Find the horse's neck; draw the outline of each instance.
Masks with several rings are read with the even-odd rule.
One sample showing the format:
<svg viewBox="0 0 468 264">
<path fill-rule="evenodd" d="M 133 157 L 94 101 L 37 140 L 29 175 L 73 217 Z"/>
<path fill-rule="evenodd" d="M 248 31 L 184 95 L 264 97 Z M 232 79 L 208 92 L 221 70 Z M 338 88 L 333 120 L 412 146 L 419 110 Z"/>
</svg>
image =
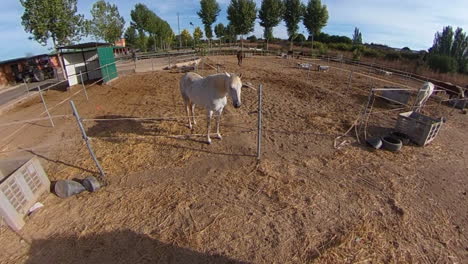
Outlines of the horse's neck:
<svg viewBox="0 0 468 264">
<path fill-rule="evenodd" d="M 218 98 L 222 98 L 227 96 L 228 94 L 227 79 L 226 81 L 227 76 L 223 74 L 220 74 L 208 77 L 209 78 L 210 78 L 209 82 L 213 82 L 211 84 L 211 88 L 214 89 L 215 89 L 215 93 Z"/>
</svg>

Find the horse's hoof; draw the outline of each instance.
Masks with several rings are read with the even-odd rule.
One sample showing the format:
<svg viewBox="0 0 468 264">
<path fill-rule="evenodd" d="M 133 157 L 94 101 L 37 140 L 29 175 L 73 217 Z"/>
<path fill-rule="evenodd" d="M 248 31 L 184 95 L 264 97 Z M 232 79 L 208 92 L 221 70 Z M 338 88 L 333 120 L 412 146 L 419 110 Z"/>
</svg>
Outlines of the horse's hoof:
<svg viewBox="0 0 468 264">
<path fill-rule="evenodd" d="M 222 140 L 222 136 L 219 134 L 217 134 L 216 137 L 217 139 Z"/>
<path fill-rule="evenodd" d="M 207 142 L 208 146 L 209 145 L 212 143 L 211 139 L 208 139 Z"/>
</svg>

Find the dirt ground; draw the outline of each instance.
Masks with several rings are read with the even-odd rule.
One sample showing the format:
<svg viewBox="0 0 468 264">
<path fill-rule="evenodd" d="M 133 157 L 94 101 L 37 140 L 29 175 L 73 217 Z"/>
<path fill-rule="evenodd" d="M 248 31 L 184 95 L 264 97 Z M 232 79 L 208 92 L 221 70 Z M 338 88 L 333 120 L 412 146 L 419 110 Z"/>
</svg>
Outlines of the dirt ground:
<svg viewBox="0 0 468 264">
<path fill-rule="evenodd" d="M 198 123 L 192 132 L 187 127 L 184 110 L 177 83 L 182 74 L 165 71 L 123 76 L 108 85 L 95 85 L 88 88 L 89 102 L 77 86 L 70 91 L 49 91 L 45 96 L 51 110 L 56 119 L 54 129 L 47 120 L 33 121 L 18 131 L 23 125 L 1 126 L 0 159 L 17 160 L 38 155 L 51 180 L 80 178 L 97 174 L 71 113 L 67 98 L 72 95 L 97 155 L 106 173 L 107 186 L 95 193 L 83 193 L 65 200 L 48 193 L 41 201 L 46 206 L 26 219 L 26 226 L 17 234 L 5 228 L 0 229 L 0 263 L 312 263 L 468 263 L 468 241 L 467 116 L 432 100 L 425 110 L 426 114 L 448 118 L 439 136 L 427 147 L 405 146 L 401 152 L 373 151 L 347 137 L 350 143 L 339 149 L 333 147 L 334 140 L 348 130 L 362 111 L 371 87 L 382 87 L 390 84 L 358 74 L 353 77 L 352 86 L 348 89 L 349 73 L 333 67 L 327 72 L 306 71 L 295 67 L 299 61 L 267 57 L 246 58 L 241 69 L 234 57 L 213 57 L 206 61 L 209 65 L 221 64 L 223 71 L 243 73 L 243 82 L 264 86 L 263 106 L 263 153 L 261 162 L 256 162 L 257 92 L 252 89 L 242 89 L 242 108 L 234 109 L 229 102 L 221 126 L 222 140 L 213 139 L 213 145 L 204 144 L 205 120 L 203 109 L 197 108 Z M 378 98 L 368 125 L 369 135 L 380 135 L 394 126 L 399 112 Z M 0 116 L 0 124 L 28 118 L 38 118 L 44 109 L 37 97 Z M 417 88 L 420 84 L 391 77 L 374 76 Z M 202 75 L 214 74 L 214 70 L 205 63 Z M 125 118 L 154 118 L 142 120 Z"/>
</svg>

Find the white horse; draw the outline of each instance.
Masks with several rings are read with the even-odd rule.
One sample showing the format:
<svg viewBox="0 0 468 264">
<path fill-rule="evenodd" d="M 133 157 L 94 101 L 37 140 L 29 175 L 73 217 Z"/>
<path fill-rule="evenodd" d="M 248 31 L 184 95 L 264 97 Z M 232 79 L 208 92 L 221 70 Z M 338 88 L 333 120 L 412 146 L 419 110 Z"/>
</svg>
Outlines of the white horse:
<svg viewBox="0 0 468 264">
<path fill-rule="evenodd" d="M 195 117 L 194 115 L 195 105 L 203 106 L 207 111 L 207 143 L 211 144 L 210 134 L 211 124 L 211 119 L 214 112 L 217 118 L 216 131 L 216 135 L 218 139 L 222 139 L 219 129 L 220 119 L 222 112 L 227 102 L 227 95 L 229 94 L 232 98 L 234 107 L 238 109 L 241 105 L 241 90 L 242 86 L 241 77 L 234 74 L 222 73 L 208 76 L 204 78 L 197 74 L 192 72 L 189 72 L 182 77 L 180 81 L 180 89 L 186 108 L 189 124 L 189 128 L 192 129 L 191 117 L 192 117 L 194 125 L 196 125 Z"/>
</svg>

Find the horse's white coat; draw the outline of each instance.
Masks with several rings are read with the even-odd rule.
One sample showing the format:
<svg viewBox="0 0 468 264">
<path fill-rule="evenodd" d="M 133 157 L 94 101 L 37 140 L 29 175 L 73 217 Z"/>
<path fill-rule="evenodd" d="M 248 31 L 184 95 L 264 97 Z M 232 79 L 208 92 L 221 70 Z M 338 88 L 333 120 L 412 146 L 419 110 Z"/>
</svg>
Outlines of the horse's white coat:
<svg viewBox="0 0 468 264">
<path fill-rule="evenodd" d="M 241 93 L 242 83 L 239 76 L 226 73 L 211 75 L 204 78 L 196 73 L 190 72 L 181 77 L 180 86 L 181 94 L 185 104 L 189 123 L 189 128 L 192 129 L 191 116 L 195 125 L 194 111 L 195 105 L 203 106 L 207 111 L 207 139 L 208 143 L 211 143 L 210 135 L 211 119 L 214 112 L 217 118 L 217 138 L 222 139 L 221 135 L 219 131 L 219 127 L 220 117 L 224 108 L 227 103 L 227 95 L 229 94 L 233 101 L 233 105 L 237 108 L 241 106 Z"/>
<path fill-rule="evenodd" d="M 415 103 L 415 111 L 418 112 L 420 111 L 422 107 L 427 101 L 434 91 L 435 85 L 430 82 L 426 82 L 420 89 L 418 92 L 417 97 Z"/>
</svg>

